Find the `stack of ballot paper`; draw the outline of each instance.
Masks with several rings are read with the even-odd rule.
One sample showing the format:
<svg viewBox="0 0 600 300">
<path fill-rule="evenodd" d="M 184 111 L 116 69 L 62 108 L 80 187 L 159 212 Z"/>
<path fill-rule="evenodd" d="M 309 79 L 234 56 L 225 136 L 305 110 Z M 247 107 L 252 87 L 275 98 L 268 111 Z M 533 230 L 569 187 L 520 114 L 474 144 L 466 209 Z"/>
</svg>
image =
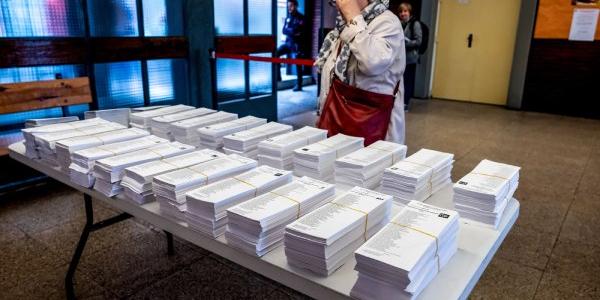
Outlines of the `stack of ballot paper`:
<svg viewBox="0 0 600 300">
<path fill-rule="evenodd" d="M 389 167 L 405 158 L 407 147 L 403 145 L 380 140 L 364 148 L 358 150 L 340 158 L 335 161 L 335 180 L 337 184 L 345 185 L 351 187 L 358 186 L 370 189 L 376 189 L 380 184 L 385 168 Z"/>
<path fill-rule="evenodd" d="M 51 118 L 31 119 L 27 119 L 25 122 L 25 128 L 30 128 L 34 127 L 45 126 L 53 124 L 65 123 L 70 122 L 77 121 L 80 119 L 76 116 L 71 116 L 67 117 L 59 117 Z"/>
<path fill-rule="evenodd" d="M 93 186 L 95 179 L 92 172 L 95 161 L 101 159 L 122 154 L 152 147 L 159 144 L 168 143 L 167 140 L 155 136 L 149 135 L 141 138 L 84 149 L 74 152 L 71 156 L 71 164 L 69 167 L 69 173 L 71 181 L 79 185 L 89 188 Z"/>
<path fill-rule="evenodd" d="M 236 176 L 192 190 L 186 194 L 187 209 L 185 213 L 186 219 L 190 227 L 200 232 L 216 238 L 225 232 L 227 221 L 227 215 L 226 210 L 231 207 L 240 203 L 267 192 L 292 181 L 292 172 L 286 171 L 266 166 L 261 166 L 254 169 Z"/>
<path fill-rule="evenodd" d="M 457 212 L 440 208 L 415 201 L 411 201 L 380 231 L 370 239 L 355 252 L 356 264 L 355 268 L 358 272 L 358 279 L 350 293 L 351 297 L 357 299 L 415 299 L 448 262 L 457 251 L 457 238 L 459 227 L 458 216 Z"/>
<path fill-rule="evenodd" d="M 154 106 L 150 106 L 134 107 L 130 108 L 131 112 L 132 113 L 148 111 L 162 108 L 169 107 L 169 105 L 152 105 Z"/>
<path fill-rule="evenodd" d="M 133 166 L 156 160 L 163 159 L 195 151 L 195 147 L 175 142 L 171 142 L 157 145 L 140 150 L 97 160 L 94 165 L 93 172 L 95 178 L 94 189 L 110 197 L 122 192 L 122 188 L 120 182 L 123 176 L 123 169 Z"/>
<path fill-rule="evenodd" d="M 292 132 L 280 135 L 261 141 L 258 145 L 258 160 L 260 165 L 268 165 L 279 169 L 292 170 L 293 168 L 293 151 L 298 148 L 323 140 L 327 138 L 327 130 L 319 129 L 307 126 Z"/>
<path fill-rule="evenodd" d="M 174 142 L 174 138 L 171 133 L 171 124 L 175 122 L 202 116 L 214 113 L 216 111 L 211 109 L 205 108 L 196 108 L 198 109 L 189 110 L 173 114 L 165 115 L 153 118 L 152 119 L 150 124 L 152 133 L 157 136 L 167 139 Z"/>
<path fill-rule="evenodd" d="M 170 129 L 171 134 L 176 141 L 189 145 L 200 146 L 200 138 L 197 132 L 197 129 L 203 127 L 215 124 L 236 120 L 239 116 L 236 114 L 220 111 L 215 113 L 175 122 L 171 124 Z"/>
<path fill-rule="evenodd" d="M 43 126 L 22 129 L 21 131 L 25 140 L 26 152 L 27 157 L 32 158 L 39 158 L 37 147 L 38 147 L 35 140 L 35 134 L 44 134 L 64 131 L 87 127 L 100 124 L 105 124 L 109 122 L 99 119 L 92 119 L 90 120 L 85 120 L 54 124 Z"/>
<path fill-rule="evenodd" d="M 185 194 L 191 190 L 230 177 L 243 173 L 257 167 L 257 161 L 234 154 L 232 154 L 202 163 L 160 175 L 154 177 L 152 186 L 155 197 L 159 203 L 161 211 L 178 219 L 185 220 L 186 202 Z"/>
<path fill-rule="evenodd" d="M 115 109 L 97 110 L 91 111 L 87 111 L 83 114 L 85 119 L 100 118 L 108 121 L 117 123 L 127 127 L 129 127 L 131 110 L 128 108 L 117 108 Z"/>
<path fill-rule="evenodd" d="M 326 181 L 332 182 L 334 178 L 334 168 L 335 160 L 359 149 L 364 147 L 364 138 L 360 137 L 354 137 L 341 134 L 338 134 L 325 140 L 317 142 L 301 148 L 294 150 L 294 171 L 296 176 L 307 176 Z"/>
<path fill-rule="evenodd" d="M 454 184 L 454 204 L 461 217 L 473 220 L 497 228 L 507 204 L 511 199 L 518 186 L 520 167 L 495 162 L 487 160 L 483 160 L 469 173 Z"/>
<path fill-rule="evenodd" d="M 225 236 L 229 244 L 252 255 L 262 256 L 282 243 L 285 226 L 304 215 L 328 202 L 335 193 L 334 185 L 306 177 L 302 177 L 279 188 L 248 201 L 242 203 L 227 210 L 228 224 Z"/>
<path fill-rule="evenodd" d="M 105 123 L 63 131 L 42 133 L 34 133 L 36 144 L 41 160 L 53 166 L 57 165 L 56 147 L 56 142 L 61 140 L 79 137 L 89 136 L 101 133 L 114 131 L 127 128 L 122 125 L 116 123 L 104 121 Z"/>
<path fill-rule="evenodd" d="M 208 148 L 216 150 L 223 148 L 223 137 L 230 134 L 242 131 L 262 125 L 266 123 L 266 119 L 254 117 L 255 116 L 247 116 L 233 121 L 232 121 L 206 126 L 198 129 L 197 132 L 200 138 L 200 147 Z"/>
<path fill-rule="evenodd" d="M 125 194 L 128 198 L 139 204 L 143 204 L 151 202 L 155 200 L 152 188 L 152 181 L 155 176 L 208 161 L 217 159 L 226 155 L 213 150 L 205 149 L 164 159 L 149 162 L 129 167 L 124 170 L 123 177 L 120 185 L 124 188 Z"/>
<path fill-rule="evenodd" d="M 132 113 L 130 116 L 130 125 L 133 127 L 144 129 L 151 131 L 151 119 L 157 117 L 181 112 L 194 109 L 194 107 L 180 104 L 180 105 L 169 106 L 162 108 L 154 109 L 140 112 Z"/>
<path fill-rule="evenodd" d="M 258 143 L 268 138 L 289 132 L 293 130 L 292 126 L 273 122 L 269 122 L 269 123 L 243 131 L 233 133 L 224 137 L 223 139 L 224 149 L 225 153 L 232 154 L 238 154 L 250 158 L 257 159 L 258 151 Z"/>
<path fill-rule="evenodd" d="M 393 197 L 359 187 L 355 187 L 349 191 L 333 201 L 302 217 L 285 228 L 284 245 L 288 263 L 293 266 L 308 269 L 320 275 L 328 276 L 345 263 L 355 250 L 384 226 L 390 220 Z"/>
<path fill-rule="evenodd" d="M 451 183 L 451 172 L 453 165 L 453 154 L 426 149 L 422 149 L 414 154 L 388 168 L 384 172 L 382 182 L 382 192 L 394 196 L 394 199 L 400 203 L 407 203 L 412 200 L 423 201 L 428 198 L 442 187 L 447 184 Z"/>
<path fill-rule="evenodd" d="M 127 128 L 118 130 L 100 133 L 91 135 L 81 136 L 60 140 L 55 143 L 56 153 L 59 165 L 63 171 L 67 172 L 68 169 L 71 163 L 71 156 L 75 151 L 87 148 L 134 139 L 150 135 L 149 132 L 141 129 L 133 128 Z"/>
</svg>

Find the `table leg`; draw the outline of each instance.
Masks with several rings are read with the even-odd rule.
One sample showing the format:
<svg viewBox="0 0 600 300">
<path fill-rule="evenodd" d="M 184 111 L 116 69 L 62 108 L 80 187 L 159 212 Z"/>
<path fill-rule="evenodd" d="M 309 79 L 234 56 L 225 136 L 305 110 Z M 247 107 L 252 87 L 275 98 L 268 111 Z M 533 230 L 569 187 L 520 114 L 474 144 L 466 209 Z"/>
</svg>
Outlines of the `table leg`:
<svg viewBox="0 0 600 300">
<path fill-rule="evenodd" d="M 175 255 L 174 254 L 174 248 L 173 235 L 169 232 L 165 231 L 167 239 L 168 252 L 167 252 L 169 256 Z"/>
</svg>

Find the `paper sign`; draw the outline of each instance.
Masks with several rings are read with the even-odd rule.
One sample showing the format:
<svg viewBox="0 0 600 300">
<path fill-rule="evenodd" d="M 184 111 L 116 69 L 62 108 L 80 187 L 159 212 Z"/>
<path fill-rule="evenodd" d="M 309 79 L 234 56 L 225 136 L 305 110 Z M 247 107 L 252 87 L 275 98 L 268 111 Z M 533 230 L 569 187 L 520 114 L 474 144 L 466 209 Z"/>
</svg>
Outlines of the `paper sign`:
<svg viewBox="0 0 600 300">
<path fill-rule="evenodd" d="M 575 8 L 573 14 L 569 37 L 569 40 L 578 41 L 594 41 L 598 18 L 600 9 L 587 9 Z"/>
</svg>

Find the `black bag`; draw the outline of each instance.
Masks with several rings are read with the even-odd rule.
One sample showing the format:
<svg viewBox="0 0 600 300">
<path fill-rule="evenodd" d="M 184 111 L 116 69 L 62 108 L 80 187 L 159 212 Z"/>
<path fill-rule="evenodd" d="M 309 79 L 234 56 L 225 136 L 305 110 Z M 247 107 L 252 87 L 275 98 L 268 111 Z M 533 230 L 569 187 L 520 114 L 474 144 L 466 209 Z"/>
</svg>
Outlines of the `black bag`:
<svg viewBox="0 0 600 300">
<path fill-rule="evenodd" d="M 428 47 L 429 34 L 429 30 L 428 26 L 424 23 L 416 19 L 414 19 L 411 23 L 411 32 L 412 30 L 414 36 L 414 23 L 419 22 L 422 32 L 422 41 L 418 49 L 418 53 L 421 55 L 425 53 Z"/>
</svg>

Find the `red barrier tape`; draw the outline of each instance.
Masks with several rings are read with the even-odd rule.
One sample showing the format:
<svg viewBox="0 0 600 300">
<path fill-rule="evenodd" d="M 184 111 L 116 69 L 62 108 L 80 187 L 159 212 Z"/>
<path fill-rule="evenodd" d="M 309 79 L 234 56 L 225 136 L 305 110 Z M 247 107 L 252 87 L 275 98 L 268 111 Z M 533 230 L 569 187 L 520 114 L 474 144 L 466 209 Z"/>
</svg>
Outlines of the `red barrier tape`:
<svg viewBox="0 0 600 300">
<path fill-rule="evenodd" d="M 286 59 L 280 58 L 264 57 L 247 55 L 239 54 L 235 54 L 215 53 L 215 58 L 234 59 L 265 62 L 291 64 L 307 66 L 313 67 L 314 61 L 311 59 Z"/>
</svg>

